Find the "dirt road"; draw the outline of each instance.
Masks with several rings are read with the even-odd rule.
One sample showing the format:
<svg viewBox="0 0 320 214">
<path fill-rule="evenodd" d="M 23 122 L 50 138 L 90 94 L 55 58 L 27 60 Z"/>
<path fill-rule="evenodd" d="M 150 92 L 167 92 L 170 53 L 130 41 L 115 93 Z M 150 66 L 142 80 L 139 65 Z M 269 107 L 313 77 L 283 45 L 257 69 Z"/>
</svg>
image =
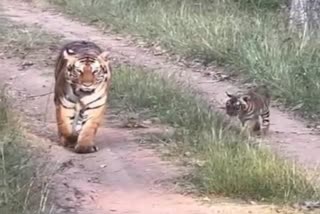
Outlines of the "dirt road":
<svg viewBox="0 0 320 214">
<path fill-rule="evenodd" d="M 24 112 L 28 119 L 30 125 L 39 137 L 39 146 L 44 147 L 50 157 L 57 162 L 60 171 L 54 178 L 54 186 L 55 200 L 58 207 L 56 213 L 104 214 L 109 213 L 167 214 L 172 213 L 190 214 L 219 213 L 260 213 L 278 213 L 268 206 L 250 205 L 244 205 L 233 203 L 216 203 L 210 206 L 201 204 L 194 199 L 177 193 L 173 184 L 166 181 L 182 174 L 184 169 L 179 169 L 161 160 L 154 151 L 147 149 L 136 143 L 137 135 L 129 130 L 117 127 L 117 122 L 110 112 L 105 128 L 100 129 L 97 139 L 100 149 L 98 153 L 83 155 L 74 154 L 56 145 L 56 130 L 53 109 L 52 97 L 42 96 L 31 99 L 29 96 L 43 93 L 51 90 L 53 79 L 52 75 L 45 75 L 54 72 L 52 67 L 42 68 L 41 57 L 35 60 L 35 65 L 21 71 L 20 67 L 21 63 L 18 59 L 1 59 L 2 67 L 1 71 L 2 78 L 6 79 L 15 95 L 20 102 L 24 102 Z M 5 13 L 11 20 L 29 25 L 36 25 L 50 32 L 64 36 L 65 40 L 86 39 L 96 42 L 103 47 L 110 50 L 113 56 L 121 61 L 136 65 L 142 65 L 164 74 L 173 74 L 182 80 L 188 79 L 195 87 L 215 105 L 219 106 L 225 101 L 225 89 L 236 90 L 231 84 L 207 78 L 200 73 L 192 71 L 192 69 L 181 67 L 170 62 L 165 57 L 159 56 L 155 57 L 145 49 L 135 47 L 130 41 L 111 35 L 106 35 L 94 28 L 72 20 L 60 14 L 50 10 L 44 11 L 29 4 L 16 1 L 4 1 Z M 320 161 L 318 141 L 320 143 L 320 136 L 305 126 L 304 122 L 297 121 L 276 109 L 271 110 L 271 134 L 270 141 L 273 146 L 287 156 L 310 166 L 316 164 Z M 50 106 L 45 107 L 49 100 Z M 43 115 L 48 115 L 45 121 Z"/>
</svg>

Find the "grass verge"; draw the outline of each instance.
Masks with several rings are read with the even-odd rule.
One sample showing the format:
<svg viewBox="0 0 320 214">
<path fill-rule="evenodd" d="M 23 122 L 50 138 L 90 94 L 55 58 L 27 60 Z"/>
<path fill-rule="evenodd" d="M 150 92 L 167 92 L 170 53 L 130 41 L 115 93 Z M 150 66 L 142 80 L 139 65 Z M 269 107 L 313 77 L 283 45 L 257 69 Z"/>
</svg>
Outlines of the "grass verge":
<svg viewBox="0 0 320 214">
<path fill-rule="evenodd" d="M 145 39 L 160 42 L 161 46 L 183 56 L 201 59 L 205 65 L 213 61 L 225 65 L 233 65 L 240 73 L 245 74 L 252 81 L 268 83 L 273 89 L 273 95 L 286 104 L 308 116 L 316 117 L 320 112 L 318 107 L 320 103 L 318 96 L 320 92 L 320 77 L 318 73 L 318 65 L 320 60 L 319 41 L 315 39 L 308 40 L 299 38 L 286 30 L 287 18 L 277 10 L 280 1 L 270 1 L 200 0 L 196 1 L 186 0 L 161 1 L 151 0 L 132 0 L 110 1 L 97 0 L 93 1 L 79 0 L 46 0 L 52 3 L 60 5 L 65 11 L 77 15 L 87 21 L 99 21 L 107 26 L 111 25 L 115 30 L 140 36 Z M 251 7 L 243 6 L 251 2 L 256 4 Z"/>
<path fill-rule="evenodd" d="M 35 157 L 34 150 L 30 150 L 28 139 L 25 138 L 21 129 L 20 130 L 19 122 L 13 112 L 9 110 L 12 106 L 5 95 L 5 91 L 1 85 L 0 104 L 0 213 L 11 214 L 32 214 L 36 213 L 41 214 L 51 213 L 52 211 L 47 201 L 49 192 L 47 179 L 42 175 L 44 167 Z M 10 57 L 25 56 L 32 52 L 37 52 L 39 47 L 48 44 L 48 37 L 42 32 L 11 23 L 6 19 L 0 16 L 0 55 Z"/>
<path fill-rule="evenodd" d="M 284 161 L 265 148 L 260 147 L 254 148 L 248 144 L 246 139 L 235 129 L 231 128 L 222 116 L 209 110 L 208 106 L 194 95 L 191 91 L 177 87 L 175 81 L 162 78 L 151 72 L 142 72 L 141 70 L 128 67 L 122 67 L 114 72 L 110 101 L 111 105 L 137 112 L 148 109 L 147 115 L 158 118 L 163 122 L 177 128 L 172 140 L 176 143 L 176 149 L 181 152 L 190 151 L 195 158 L 205 162 L 205 164 L 195 169 L 192 181 L 201 191 L 208 194 L 212 193 L 227 196 L 264 200 L 272 202 L 286 202 L 319 197 L 319 189 L 310 182 L 305 176 L 305 172 L 297 167 L 293 163 Z"/>
<path fill-rule="evenodd" d="M 22 131 L 18 128 L 18 123 L 14 118 L 16 117 L 9 111 L 10 107 L 5 96 L 1 93 L 0 100 L 0 213 L 13 214 L 31 214 L 35 213 L 44 214 L 49 213 L 47 200 L 49 193 L 47 181 L 43 179 L 40 172 L 44 169 L 35 159 L 33 154 L 28 147 L 27 139 L 23 136 Z"/>
<path fill-rule="evenodd" d="M 45 32 L 32 27 L 28 27 L 11 22 L 2 15 L 0 9 L 0 42 L 1 46 L 0 51 L 0 56 L 13 57 L 19 57 L 24 59 L 30 54 L 35 54 L 40 51 L 44 47 L 48 48 L 49 46 L 53 44 L 57 37 L 46 34 Z"/>
</svg>

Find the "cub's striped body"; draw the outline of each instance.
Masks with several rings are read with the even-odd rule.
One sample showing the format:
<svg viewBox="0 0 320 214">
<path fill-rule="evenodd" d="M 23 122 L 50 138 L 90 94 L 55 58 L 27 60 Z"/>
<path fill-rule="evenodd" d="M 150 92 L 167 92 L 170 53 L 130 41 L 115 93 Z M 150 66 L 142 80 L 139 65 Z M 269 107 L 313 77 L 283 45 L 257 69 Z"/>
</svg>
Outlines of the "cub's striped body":
<svg viewBox="0 0 320 214">
<path fill-rule="evenodd" d="M 111 67 L 108 59 L 108 53 L 104 51 L 93 42 L 81 41 L 74 41 L 65 45 L 61 50 L 56 62 L 55 71 L 55 78 L 54 101 L 56 108 L 56 118 L 61 145 L 74 147 L 76 153 L 86 153 L 93 152 L 97 150 L 93 140 L 104 116 L 109 88 L 111 81 Z"/>
<path fill-rule="evenodd" d="M 226 93 L 229 98 L 226 102 L 226 113 L 230 116 L 237 116 L 241 122 L 243 126 L 249 133 L 253 132 L 260 131 L 260 134 L 265 134 L 269 130 L 270 122 L 270 113 L 269 108 L 270 104 L 271 96 L 268 89 L 265 85 L 262 85 L 249 90 L 245 93 L 239 95 L 235 95 Z"/>
</svg>

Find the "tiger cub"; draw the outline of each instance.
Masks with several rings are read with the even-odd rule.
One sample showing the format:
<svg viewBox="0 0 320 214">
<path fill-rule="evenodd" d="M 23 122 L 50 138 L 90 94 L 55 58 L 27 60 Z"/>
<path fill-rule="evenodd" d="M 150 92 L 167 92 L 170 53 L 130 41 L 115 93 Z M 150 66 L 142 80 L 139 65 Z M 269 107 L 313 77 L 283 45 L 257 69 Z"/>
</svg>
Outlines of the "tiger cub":
<svg viewBox="0 0 320 214">
<path fill-rule="evenodd" d="M 229 98 L 226 102 L 226 113 L 230 116 L 237 116 L 241 122 L 243 127 L 249 134 L 255 132 L 259 134 L 265 135 L 269 129 L 270 123 L 270 113 L 269 109 L 271 97 L 269 90 L 266 85 L 262 85 L 250 89 L 243 93 L 238 95 L 226 93 Z"/>
<path fill-rule="evenodd" d="M 64 146 L 73 147 L 76 153 L 88 153 L 98 151 L 93 141 L 95 136 L 104 116 L 108 94 L 111 82 L 111 69 L 110 62 L 108 58 L 108 53 L 92 42 L 86 41 L 74 41 L 68 43 L 62 47 L 60 53 L 57 58 L 55 68 L 55 77 L 54 100 L 56 111 L 56 116 L 59 138 L 60 136 L 60 144 Z"/>
</svg>

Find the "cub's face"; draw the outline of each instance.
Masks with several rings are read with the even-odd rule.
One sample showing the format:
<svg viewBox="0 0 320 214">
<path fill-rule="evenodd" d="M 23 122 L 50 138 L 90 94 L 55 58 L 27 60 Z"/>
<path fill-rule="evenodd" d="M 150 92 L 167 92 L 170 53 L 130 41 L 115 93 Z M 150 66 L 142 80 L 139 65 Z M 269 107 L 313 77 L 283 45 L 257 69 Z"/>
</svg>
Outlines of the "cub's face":
<svg viewBox="0 0 320 214">
<path fill-rule="evenodd" d="M 105 52 L 94 58 L 88 57 L 79 58 L 74 55 L 70 54 L 70 49 L 69 51 L 65 51 L 64 55 L 67 60 L 67 64 L 66 77 L 67 81 L 75 86 L 76 91 L 80 91 L 85 93 L 89 93 L 94 91 L 99 85 L 101 83 L 105 81 L 110 77 L 111 73 L 111 69 L 109 63 L 106 59 L 106 54 Z"/>
<path fill-rule="evenodd" d="M 230 116 L 236 116 L 238 115 L 240 110 L 241 110 L 241 104 L 238 97 L 231 95 L 229 95 L 227 94 L 229 98 L 226 102 L 226 113 Z"/>
<path fill-rule="evenodd" d="M 226 113 L 230 116 L 235 116 L 239 115 L 240 111 L 246 111 L 246 110 L 252 101 L 252 100 L 251 96 L 247 94 L 237 95 L 233 95 L 226 92 L 226 93 L 229 98 L 226 102 Z"/>
</svg>

